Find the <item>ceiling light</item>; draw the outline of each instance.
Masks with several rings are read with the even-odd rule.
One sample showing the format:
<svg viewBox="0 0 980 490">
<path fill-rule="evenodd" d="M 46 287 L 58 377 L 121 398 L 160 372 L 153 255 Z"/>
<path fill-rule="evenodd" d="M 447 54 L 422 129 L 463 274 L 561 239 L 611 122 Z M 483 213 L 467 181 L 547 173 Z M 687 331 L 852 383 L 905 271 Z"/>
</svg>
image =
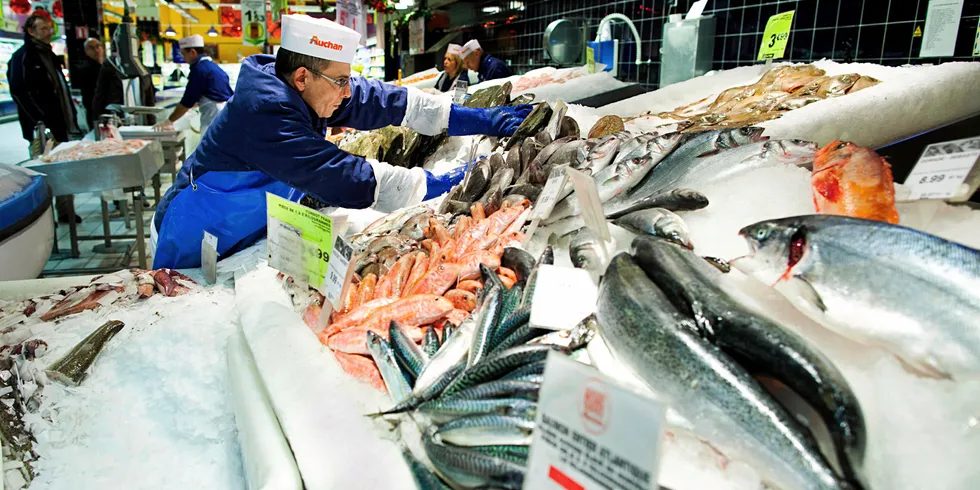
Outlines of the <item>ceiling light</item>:
<svg viewBox="0 0 980 490">
<path fill-rule="evenodd" d="M 211 37 L 215 37 L 218 36 L 218 33 L 213 25 L 212 25 L 209 30 L 208 29 L 207 35 Z"/>
<path fill-rule="evenodd" d="M 482 7 L 482 13 L 491 15 L 499 13 L 502 9 L 498 6 L 490 6 L 486 7 Z"/>
<path fill-rule="evenodd" d="M 165 35 L 170 37 L 174 37 L 178 33 L 174 30 L 172 26 L 168 26 L 166 30 L 165 31 Z"/>
</svg>

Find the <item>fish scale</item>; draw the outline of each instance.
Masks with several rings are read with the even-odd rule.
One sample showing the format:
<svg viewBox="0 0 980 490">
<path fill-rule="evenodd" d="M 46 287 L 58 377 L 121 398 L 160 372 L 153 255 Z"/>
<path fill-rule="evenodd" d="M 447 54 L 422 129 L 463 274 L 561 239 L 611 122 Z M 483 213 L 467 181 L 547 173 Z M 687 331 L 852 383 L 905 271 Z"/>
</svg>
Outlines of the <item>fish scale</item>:
<svg viewBox="0 0 980 490">
<path fill-rule="evenodd" d="M 521 346 L 498 352 L 474 365 L 468 369 L 445 389 L 444 393 L 448 395 L 490 380 L 494 380 L 515 369 L 526 364 L 544 360 L 552 350 L 563 351 L 551 346 Z"/>
</svg>

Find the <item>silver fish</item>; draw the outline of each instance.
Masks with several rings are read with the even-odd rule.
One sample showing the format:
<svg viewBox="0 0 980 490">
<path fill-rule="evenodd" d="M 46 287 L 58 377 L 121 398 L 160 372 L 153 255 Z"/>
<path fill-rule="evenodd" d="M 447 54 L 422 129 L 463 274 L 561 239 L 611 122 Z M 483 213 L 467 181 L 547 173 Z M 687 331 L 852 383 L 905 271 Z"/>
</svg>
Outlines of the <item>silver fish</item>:
<svg viewBox="0 0 980 490">
<path fill-rule="evenodd" d="M 503 298 L 502 293 L 503 289 L 496 285 L 492 285 L 488 292 L 483 298 L 482 305 L 478 314 L 478 318 L 477 325 L 468 356 L 467 367 L 471 367 L 485 357 L 488 353 L 491 347 L 490 342 L 493 336 L 495 327 L 499 317 Z"/>
<path fill-rule="evenodd" d="M 425 452 L 440 476 L 461 488 L 502 488 L 508 490 L 520 490 L 522 486 L 524 477 L 524 470 L 523 466 L 504 459 L 484 454 L 470 449 L 440 444 L 431 437 L 427 436 L 423 438 Z"/>
<path fill-rule="evenodd" d="M 441 481 L 438 476 L 420 461 L 407 449 L 403 449 L 403 456 L 411 469 L 413 478 L 418 486 L 419 490 L 449 490 L 450 488 Z"/>
<path fill-rule="evenodd" d="M 739 365 L 700 336 L 692 320 L 681 314 L 627 254 L 620 254 L 612 260 L 600 286 L 597 317 L 602 338 L 616 359 L 632 370 L 653 391 L 684 418 L 692 423 L 694 432 L 733 457 L 746 458 L 772 487 L 816 490 L 840 490 L 852 488 L 851 483 L 840 479 L 822 456 L 816 442 L 808 432 Z"/>
<path fill-rule="evenodd" d="M 474 415 L 455 419 L 440 426 L 436 433 L 442 442 L 447 442 L 459 446 L 512 445 L 529 445 L 531 441 L 531 435 L 535 425 L 533 418 L 512 416 L 494 415 Z"/>
<path fill-rule="evenodd" d="M 427 360 L 424 354 L 419 347 L 404 331 L 396 321 L 392 320 L 389 327 L 389 343 L 398 363 L 409 377 L 412 382 L 417 379 L 425 365 Z"/>
<path fill-rule="evenodd" d="M 392 401 L 397 404 L 406 399 L 411 393 L 412 389 L 402 370 L 399 366 L 391 347 L 384 339 L 372 331 L 368 331 L 366 336 L 368 349 L 380 372 Z"/>
<path fill-rule="evenodd" d="M 633 212 L 616 219 L 614 223 L 637 232 L 659 237 L 678 244 L 690 249 L 694 248 L 690 240 L 690 233 L 681 217 L 670 211 L 660 208 L 653 208 Z"/>
<path fill-rule="evenodd" d="M 569 246 L 569 252 L 570 258 L 574 267 L 586 270 L 593 274 L 594 279 L 605 269 L 605 265 L 608 261 L 608 254 L 605 248 L 596 235 L 587 227 L 583 227 L 573 232 Z"/>
<path fill-rule="evenodd" d="M 921 375 L 945 378 L 980 373 L 980 251 L 915 230 L 882 222 L 827 215 L 811 215 L 761 222 L 743 228 L 740 233 L 747 241 L 752 251 L 749 257 L 736 260 L 733 265 L 769 284 L 786 283 L 776 287 L 805 312 L 828 327 L 850 338 L 866 344 L 881 346 L 893 353 L 911 370 Z"/>
<path fill-rule="evenodd" d="M 470 315 L 463 320 L 451 337 L 445 341 L 435 356 L 430 359 L 423 369 L 415 383 L 414 390 L 416 394 L 426 390 L 434 384 L 455 365 L 461 361 L 465 363 L 476 328 L 477 315 Z"/>
<path fill-rule="evenodd" d="M 425 403 L 418 407 L 417 411 L 425 415 L 435 423 L 447 423 L 457 418 L 478 415 L 489 415 L 516 416 L 533 419 L 537 405 L 535 402 L 522 399 L 510 399 L 506 398 L 492 399 L 467 399 L 452 397 L 448 399 L 442 399 L 438 398 Z"/>
</svg>

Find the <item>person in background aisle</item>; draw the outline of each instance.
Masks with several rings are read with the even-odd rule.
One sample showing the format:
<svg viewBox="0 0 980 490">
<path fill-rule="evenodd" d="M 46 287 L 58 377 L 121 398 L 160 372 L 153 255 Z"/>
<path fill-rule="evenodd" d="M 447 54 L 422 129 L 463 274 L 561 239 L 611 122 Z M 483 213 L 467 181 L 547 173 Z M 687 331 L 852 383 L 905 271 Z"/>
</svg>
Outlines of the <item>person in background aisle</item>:
<svg viewBox="0 0 980 490">
<path fill-rule="evenodd" d="M 124 105 L 125 101 L 123 81 L 121 71 L 118 65 L 118 53 L 114 44 L 111 57 L 101 64 L 96 83 L 93 97 L 92 108 L 94 120 L 97 122 L 101 116 L 107 112 L 107 107 L 113 104 Z"/>
<path fill-rule="evenodd" d="M 512 76 L 512 71 L 503 61 L 491 55 L 484 52 L 478 41 L 474 39 L 469 41 L 463 45 L 461 54 L 466 68 L 479 74 L 479 81 L 484 81 L 504 78 Z"/>
<path fill-rule="evenodd" d="M 183 96 L 178 105 L 167 119 L 155 125 L 159 129 L 163 129 L 179 119 L 194 106 L 198 104 L 201 115 L 201 134 L 203 135 L 233 94 L 227 74 L 203 52 L 204 42 L 202 35 L 195 35 L 179 40 L 181 54 L 191 67 L 187 85 Z"/>
<path fill-rule="evenodd" d="M 67 142 L 70 135 L 79 133 L 76 122 L 76 113 L 70 98 L 70 90 L 62 72 L 63 60 L 52 52 L 50 45 L 53 29 L 49 14 L 35 12 L 24 21 L 25 43 L 12 54 L 8 64 L 7 78 L 11 95 L 16 104 L 23 137 L 30 144 L 34 138 L 34 131 L 38 122 L 43 122 L 56 142 Z M 66 195 L 56 198 L 56 207 L 60 222 L 66 222 L 71 201 Z M 76 223 L 82 219 L 76 215 Z"/>
<path fill-rule="evenodd" d="M 155 267 L 183 268 L 200 266 L 200 246 L 204 230 L 216 236 L 219 256 L 224 257 L 244 249 L 266 235 L 266 192 L 297 202 L 307 194 L 327 205 L 355 209 L 371 207 L 381 212 L 391 212 L 443 194 L 463 179 L 465 166 L 437 176 L 420 168 L 407 169 L 349 154 L 325 139 L 326 128 L 340 126 L 369 131 L 391 125 L 403 125 L 428 136 L 445 132 L 451 136 L 478 134 L 511 136 L 531 110 L 529 105 L 480 109 L 453 105 L 447 97 L 426 94 L 419 90 L 351 76 L 351 65 L 360 39 L 359 33 L 329 20 L 299 15 L 283 15 L 281 45 L 277 55 L 253 55 L 243 60 L 236 95 L 215 120 L 158 205 L 150 231 Z"/>
<path fill-rule="evenodd" d="M 94 112 L 93 105 L 97 83 L 102 65 L 105 60 L 105 52 L 103 44 L 98 39 L 88 38 L 84 44 L 85 58 L 79 61 L 79 67 L 72 81 L 72 86 L 81 90 L 83 106 L 86 110 L 86 118 L 89 129 L 94 129 L 99 115 Z"/>
<path fill-rule="evenodd" d="M 438 78 L 435 85 L 436 89 L 442 92 L 449 92 L 453 87 L 455 81 L 461 77 L 464 81 L 469 82 L 467 74 L 468 72 L 463 63 L 461 55 L 462 51 L 462 46 L 455 44 L 449 44 L 443 62 L 444 71 Z"/>
</svg>

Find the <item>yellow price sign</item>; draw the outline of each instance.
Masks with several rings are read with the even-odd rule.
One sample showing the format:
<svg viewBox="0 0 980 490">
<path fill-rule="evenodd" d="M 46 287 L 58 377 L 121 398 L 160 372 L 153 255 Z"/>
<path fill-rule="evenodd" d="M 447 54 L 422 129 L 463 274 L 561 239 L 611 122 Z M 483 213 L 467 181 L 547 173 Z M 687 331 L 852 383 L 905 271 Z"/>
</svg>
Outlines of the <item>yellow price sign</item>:
<svg viewBox="0 0 980 490">
<path fill-rule="evenodd" d="M 596 71 L 595 62 L 595 58 L 594 49 L 588 46 L 586 49 L 588 74 L 594 74 Z"/>
<path fill-rule="evenodd" d="M 766 25 L 757 60 L 779 59 L 784 58 L 785 50 L 788 41 L 795 11 L 788 11 L 770 17 Z"/>
<path fill-rule="evenodd" d="M 299 282 L 305 282 L 317 289 L 321 287 L 327 271 L 333 246 L 331 218 L 305 206 L 287 200 L 267 192 L 267 213 L 269 265 Z"/>
</svg>

